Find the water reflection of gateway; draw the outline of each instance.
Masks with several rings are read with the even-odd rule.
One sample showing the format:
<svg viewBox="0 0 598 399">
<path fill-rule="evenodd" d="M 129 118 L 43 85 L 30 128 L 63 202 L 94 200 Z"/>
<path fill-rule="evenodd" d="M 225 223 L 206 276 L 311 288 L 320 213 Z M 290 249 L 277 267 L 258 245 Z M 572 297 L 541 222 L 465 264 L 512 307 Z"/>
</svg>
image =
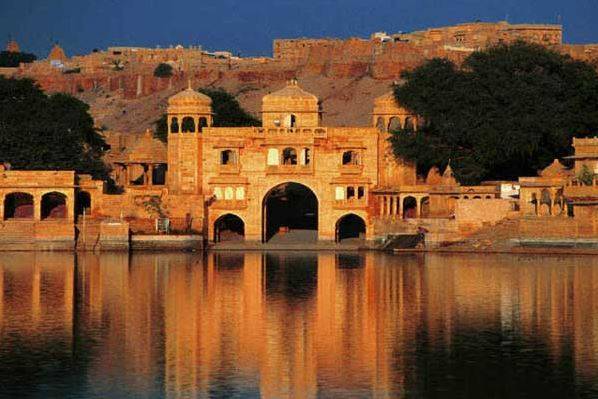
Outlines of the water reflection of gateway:
<svg viewBox="0 0 598 399">
<path fill-rule="evenodd" d="M 33 351 L 44 352 L 49 338 L 60 351 L 53 354 L 58 358 L 87 358 L 83 373 L 94 392 L 118 396 L 125 388 L 134 393 L 161 392 L 171 396 L 247 393 L 254 392 L 267 397 L 283 397 L 348 394 L 403 396 L 405 391 L 426 393 L 421 360 L 426 354 L 460 352 L 464 337 L 493 333 L 516 343 L 520 336 L 532 340 L 549 352 L 551 359 L 570 359 L 582 377 L 597 377 L 596 315 L 598 276 L 596 260 L 584 258 L 542 258 L 540 268 L 537 260 L 510 256 L 500 257 L 390 257 L 372 254 L 301 253 L 231 253 L 210 254 L 204 258 L 190 254 L 168 255 L 110 255 L 78 257 L 62 254 L 18 254 L 0 259 L 0 348 L 0 362 L 23 355 L 9 349 L 16 335 Z M 106 379 L 122 383 L 105 385 Z M 6 370 L 0 365 L 0 379 Z"/>
</svg>

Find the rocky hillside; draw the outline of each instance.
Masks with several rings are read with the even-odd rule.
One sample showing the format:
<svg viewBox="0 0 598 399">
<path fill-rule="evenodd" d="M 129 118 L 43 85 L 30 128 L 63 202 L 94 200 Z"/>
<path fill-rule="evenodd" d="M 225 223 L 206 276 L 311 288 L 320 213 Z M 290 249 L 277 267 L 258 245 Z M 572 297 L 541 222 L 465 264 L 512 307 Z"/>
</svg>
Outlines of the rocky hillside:
<svg viewBox="0 0 598 399">
<path fill-rule="evenodd" d="M 323 124 L 329 126 L 368 126 L 371 122 L 371 116 L 373 101 L 376 97 L 390 90 L 392 81 L 375 80 L 370 77 L 340 79 L 316 76 L 299 78 L 300 84 L 304 89 L 313 93 L 320 98 L 324 112 L 323 117 Z M 148 96 L 132 99 L 127 98 L 118 91 L 108 92 L 102 89 L 94 89 L 77 94 L 78 97 L 89 104 L 97 126 L 107 130 L 127 132 L 142 131 L 153 126 L 153 122 L 165 112 L 168 97 L 185 88 L 187 84 L 180 82 L 171 87 Z M 286 83 L 283 79 L 260 83 L 250 83 L 234 79 L 215 82 L 195 81 L 193 87 L 220 87 L 236 96 L 244 108 L 259 118 L 261 106 L 261 99 L 264 95 L 283 87 Z"/>
</svg>

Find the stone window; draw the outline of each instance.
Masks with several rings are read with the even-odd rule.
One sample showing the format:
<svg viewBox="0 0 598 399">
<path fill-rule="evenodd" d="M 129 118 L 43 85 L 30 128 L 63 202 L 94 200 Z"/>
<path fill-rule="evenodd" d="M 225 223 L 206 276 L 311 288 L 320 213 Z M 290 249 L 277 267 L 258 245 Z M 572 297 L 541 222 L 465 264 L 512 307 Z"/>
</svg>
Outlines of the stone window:
<svg viewBox="0 0 598 399">
<path fill-rule="evenodd" d="M 347 195 L 346 197 L 348 200 L 356 198 L 355 197 L 355 188 L 353 187 L 347 187 Z"/>
<path fill-rule="evenodd" d="M 236 153 L 232 150 L 224 150 L 220 152 L 220 164 L 223 165 L 235 165 L 237 164 Z"/>
<path fill-rule="evenodd" d="M 288 147 L 290 148 L 285 148 L 283 151 L 283 165 L 297 165 L 297 154 L 296 149 Z"/>
<path fill-rule="evenodd" d="M 349 151 L 345 151 L 342 156 L 342 165 L 358 165 L 360 164 L 359 153 L 356 151 L 351 151 L 353 150 Z"/>
<path fill-rule="evenodd" d="M 269 150 L 268 148 L 267 159 L 267 165 L 272 166 L 280 165 L 279 164 L 279 150 L 275 148 L 270 148 Z"/>
<path fill-rule="evenodd" d="M 396 117 L 391 117 L 389 121 L 388 130 L 390 132 L 396 131 L 401 129 L 402 127 L 400 118 L 395 116 Z"/>
<path fill-rule="evenodd" d="M 357 197 L 358 199 L 362 199 L 365 195 L 365 188 L 363 186 L 359 186 L 357 192 Z"/>
<path fill-rule="evenodd" d="M 234 198 L 234 191 L 232 187 L 226 187 L 224 193 L 224 199 L 227 200 L 233 200 Z"/>
<path fill-rule="evenodd" d="M 166 184 L 166 180 L 167 164 L 155 164 L 152 170 L 152 175 L 151 177 L 153 186 L 154 185 L 162 185 Z"/>
<path fill-rule="evenodd" d="M 208 125 L 207 119 L 204 117 L 200 117 L 202 118 L 199 118 L 198 128 L 198 132 L 202 132 L 204 127 L 207 127 Z"/>
<path fill-rule="evenodd" d="M 308 148 L 303 148 L 301 152 L 301 164 L 304 165 L 309 165 L 311 161 L 311 150 Z"/>
<path fill-rule="evenodd" d="M 414 122 L 414 118 L 410 117 L 407 117 L 405 121 L 405 129 L 408 130 L 414 130 L 415 126 Z"/>
<path fill-rule="evenodd" d="M 181 127 L 181 131 L 182 133 L 195 132 L 195 122 L 193 118 L 191 117 L 184 117 L 182 121 Z"/>
<path fill-rule="evenodd" d="M 384 132 L 386 130 L 384 118 L 382 117 L 378 117 L 377 119 L 376 126 L 380 132 Z"/>
<path fill-rule="evenodd" d="M 244 200 L 245 198 L 245 188 L 243 187 L 237 187 L 236 190 L 236 200 Z"/>
<path fill-rule="evenodd" d="M 214 190 L 214 196 L 217 200 L 221 200 L 223 199 L 223 195 L 222 190 L 220 187 L 215 187 Z"/>
<path fill-rule="evenodd" d="M 171 121 L 170 130 L 171 133 L 177 133 L 179 132 L 179 128 L 178 119 L 179 118 L 173 117 Z"/>
<path fill-rule="evenodd" d="M 345 191 L 344 187 L 336 187 L 335 192 L 335 198 L 337 201 L 346 199 L 345 198 Z"/>
</svg>

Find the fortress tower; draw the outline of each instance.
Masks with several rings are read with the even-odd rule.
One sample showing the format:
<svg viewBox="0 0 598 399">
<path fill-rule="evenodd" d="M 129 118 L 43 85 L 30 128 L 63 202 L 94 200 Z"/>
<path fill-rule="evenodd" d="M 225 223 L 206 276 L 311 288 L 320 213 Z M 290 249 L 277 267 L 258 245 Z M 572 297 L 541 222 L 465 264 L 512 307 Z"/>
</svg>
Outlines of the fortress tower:
<svg viewBox="0 0 598 399">
<path fill-rule="evenodd" d="M 203 155 L 203 141 L 202 132 L 204 127 L 210 127 L 213 123 L 211 98 L 194 90 L 190 84 L 187 89 L 169 98 L 167 112 L 168 134 L 168 173 L 171 191 L 178 194 L 201 194 L 202 180 L 202 173 L 201 166 Z"/>
<path fill-rule="evenodd" d="M 375 99 L 372 117 L 373 115 L 372 124 L 380 131 L 378 143 L 378 183 L 380 187 L 387 187 L 401 185 L 416 185 L 416 170 L 415 165 L 403 161 L 399 161 L 394 157 L 389 139 L 392 131 L 402 128 L 410 128 L 417 129 L 417 118 L 414 114 L 398 104 L 392 91 L 391 91 Z"/>
</svg>

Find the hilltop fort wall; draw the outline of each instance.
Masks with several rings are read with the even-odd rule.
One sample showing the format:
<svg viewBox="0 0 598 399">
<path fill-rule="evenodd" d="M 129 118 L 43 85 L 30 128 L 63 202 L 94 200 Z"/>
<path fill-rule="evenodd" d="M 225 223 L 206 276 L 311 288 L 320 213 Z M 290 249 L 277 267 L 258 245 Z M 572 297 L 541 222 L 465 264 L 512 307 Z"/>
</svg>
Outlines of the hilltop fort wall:
<svg viewBox="0 0 598 399">
<path fill-rule="evenodd" d="M 273 41 L 273 58 L 241 58 L 225 51 L 207 52 L 196 46 L 185 48 L 181 46 L 170 48 L 112 47 L 104 51 L 95 51 L 90 54 L 63 59 L 61 50 L 55 45 L 48 59 L 22 66 L 16 70 L 0 72 L 8 75 L 33 77 L 45 90 L 75 93 L 100 88 L 107 91 L 122 91 L 124 98 L 134 98 L 149 95 L 178 85 L 190 77 L 204 84 L 226 79 L 243 82 L 262 83 L 283 82 L 295 76 L 322 76 L 332 78 L 357 78 L 368 76 L 377 80 L 398 80 L 403 71 L 417 67 L 427 59 L 441 57 L 460 63 L 474 51 L 498 44 L 522 40 L 543 45 L 582 60 L 598 63 L 598 45 L 575 45 L 563 44 L 563 30 L 561 25 L 510 24 L 506 22 L 490 23 L 475 22 L 408 33 L 387 34 L 383 32 L 373 33 L 370 38 L 330 39 L 278 39 Z M 153 76 L 154 68 L 160 63 L 169 63 L 175 71 L 173 78 L 158 78 Z"/>
</svg>

